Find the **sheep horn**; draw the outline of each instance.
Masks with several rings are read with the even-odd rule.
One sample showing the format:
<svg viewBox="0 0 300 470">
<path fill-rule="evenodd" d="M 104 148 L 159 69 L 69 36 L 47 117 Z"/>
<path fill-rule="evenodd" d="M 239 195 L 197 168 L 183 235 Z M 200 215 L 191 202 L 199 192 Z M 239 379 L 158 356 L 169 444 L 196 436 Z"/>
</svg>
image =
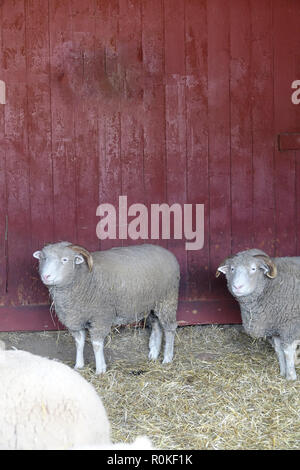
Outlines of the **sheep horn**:
<svg viewBox="0 0 300 470">
<path fill-rule="evenodd" d="M 92 271 L 93 265 L 93 259 L 91 254 L 84 248 L 80 246 L 76 245 L 69 245 L 69 249 L 70 248 L 74 251 L 82 255 L 85 259 L 88 265 L 90 273 Z"/>
<path fill-rule="evenodd" d="M 266 276 L 271 279 L 274 279 L 277 275 L 277 268 L 275 264 L 271 259 L 270 257 L 259 254 L 253 256 L 256 258 L 262 259 L 269 269 L 269 272 L 266 273 Z"/>
</svg>

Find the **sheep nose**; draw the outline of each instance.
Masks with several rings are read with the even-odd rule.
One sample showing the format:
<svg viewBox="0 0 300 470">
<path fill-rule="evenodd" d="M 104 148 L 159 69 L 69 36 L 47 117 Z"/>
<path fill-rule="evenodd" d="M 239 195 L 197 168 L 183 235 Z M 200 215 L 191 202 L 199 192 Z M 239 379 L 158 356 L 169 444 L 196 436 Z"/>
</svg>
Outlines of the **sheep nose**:
<svg viewBox="0 0 300 470">
<path fill-rule="evenodd" d="M 44 280 L 48 280 L 50 278 L 50 274 L 44 274 L 43 277 Z"/>
<path fill-rule="evenodd" d="M 243 286 L 243 284 L 239 285 L 234 285 L 234 287 L 236 290 L 240 290 Z"/>
</svg>

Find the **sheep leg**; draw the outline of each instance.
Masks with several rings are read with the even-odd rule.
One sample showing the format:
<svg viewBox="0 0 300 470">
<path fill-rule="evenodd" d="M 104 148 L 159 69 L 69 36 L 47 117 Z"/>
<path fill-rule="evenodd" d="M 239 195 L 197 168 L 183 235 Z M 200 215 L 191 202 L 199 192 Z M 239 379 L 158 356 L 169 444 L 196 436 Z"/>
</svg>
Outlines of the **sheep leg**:
<svg viewBox="0 0 300 470">
<path fill-rule="evenodd" d="M 295 340 L 293 343 L 287 344 L 283 344 L 282 347 L 284 353 L 286 364 L 286 379 L 289 380 L 296 380 L 297 377 L 295 369 L 295 351 L 297 346 L 297 342 Z"/>
<path fill-rule="evenodd" d="M 94 353 L 96 365 L 96 374 L 101 374 L 106 372 L 106 364 L 104 356 L 104 339 L 95 338 L 91 337 L 92 341 L 92 345 Z"/>
<path fill-rule="evenodd" d="M 163 364 L 172 362 L 174 349 L 174 344 L 175 332 L 177 327 L 176 316 L 178 301 L 178 294 L 177 289 L 174 291 L 170 291 L 169 295 L 165 298 L 162 304 L 155 309 L 155 313 L 159 320 L 161 326 L 163 327 L 165 339 L 164 353 Z"/>
<path fill-rule="evenodd" d="M 162 331 L 160 327 L 158 319 L 156 319 L 152 321 L 151 322 L 152 329 L 149 341 L 149 356 L 148 356 L 150 360 L 155 360 L 158 358 L 160 351 L 161 347 L 162 335 Z"/>
<path fill-rule="evenodd" d="M 280 375 L 285 377 L 286 375 L 286 361 L 284 353 L 282 347 L 280 338 L 277 336 L 272 337 L 273 341 L 272 343 L 273 345 L 278 358 L 280 370 Z"/>
<path fill-rule="evenodd" d="M 85 335 L 85 330 L 83 329 L 78 331 L 74 331 L 74 330 L 70 331 L 75 340 L 76 348 L 76 358 L 75 369 L 79 369 L 84 367 L 84 358 L 83 351 L 84 353 Z"/>
<path fill-rule="evenodd" d="M 175 329 L 173 330 L 168 330 L 164 329 L 165 336 L 165 340 L 164 355 L 163 364 L 164 364 L 172 362 L 173 356 L 174 347 Z"/>
<path fill-rule="evenodd" d="M 299 352 L 298 346 L 300 345 L 300 341 L 298 339 L 297 342 L 295 352 L 295 365 L 299 364 L 300 362 L 300 357 L 298 356 Z"/>
</svg>

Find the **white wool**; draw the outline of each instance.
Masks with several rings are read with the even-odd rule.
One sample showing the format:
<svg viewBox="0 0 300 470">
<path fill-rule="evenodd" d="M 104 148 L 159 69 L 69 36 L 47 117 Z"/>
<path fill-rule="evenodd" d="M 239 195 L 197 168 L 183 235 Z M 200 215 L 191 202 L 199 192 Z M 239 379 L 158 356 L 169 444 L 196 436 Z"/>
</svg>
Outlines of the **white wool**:
<svg viewBox="0 0 300 470">
<path fill-rule="evenodd" d="M 106 412 L 99 396 L 92 386 L 75 371 L 66 365 L 59 362 L 47 359 L 24 351 L 14 350 L 14 351 L 0 349 L 0 449 L 33 449 L 67 449 L 75 446 L 96 445 L 110 444 L 110 427 Z"/>
</svg>

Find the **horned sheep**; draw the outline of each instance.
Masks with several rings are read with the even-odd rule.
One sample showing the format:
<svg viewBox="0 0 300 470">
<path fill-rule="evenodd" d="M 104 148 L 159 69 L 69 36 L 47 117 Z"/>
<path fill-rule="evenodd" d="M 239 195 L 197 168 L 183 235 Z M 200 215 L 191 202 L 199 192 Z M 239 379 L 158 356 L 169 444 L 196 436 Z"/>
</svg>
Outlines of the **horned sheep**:
<svg viewBox="0 0 300 470">
<path fill-rule="evenodd" d="M 65 241 L 47 245 L 32 255 L 39 260 L 39 269 L 41 280 L 48 287 L 58 319 L 68 328 L 76 342 L 76 368 L 82 368 L 84 364 L 83 352 L 85 340 L 85 330 L 89 330 L 95 357 L 97 374 L 104 373 L 106 368 L 103 350 L 104 340 L 113 325 L 123 325 L 138 322 L 152 312 L 151 318 L 152 328 L 149 343 L 149 359 L 157 360 L 160 351 L 162 338 L 161 325 L 165 333 L 164 363 L 172 362 L 175 331 L 177 326 L 176 319 L 180 274 L 179 265 L 175 256 L 169 251 L 159 246 L 147 244 L 118 248 L 90 253 L 84 248 Z"/>
<path fill-rule="evenodd" d="M 272 258 L 258 248 L 241 252 L 229 257 L 218 266 L 216 277 L 221 273 L 226 275 L 228 289 L 240 304 L 243 325 L 246 332 L 254 338 L 268 338 L 273 344 L 278 357 L 281 375 L 290 380 L 296 380 L 295 361 L 296 349 L 300 342 L 300 272 L 299 257 Z"/>
</svg>

